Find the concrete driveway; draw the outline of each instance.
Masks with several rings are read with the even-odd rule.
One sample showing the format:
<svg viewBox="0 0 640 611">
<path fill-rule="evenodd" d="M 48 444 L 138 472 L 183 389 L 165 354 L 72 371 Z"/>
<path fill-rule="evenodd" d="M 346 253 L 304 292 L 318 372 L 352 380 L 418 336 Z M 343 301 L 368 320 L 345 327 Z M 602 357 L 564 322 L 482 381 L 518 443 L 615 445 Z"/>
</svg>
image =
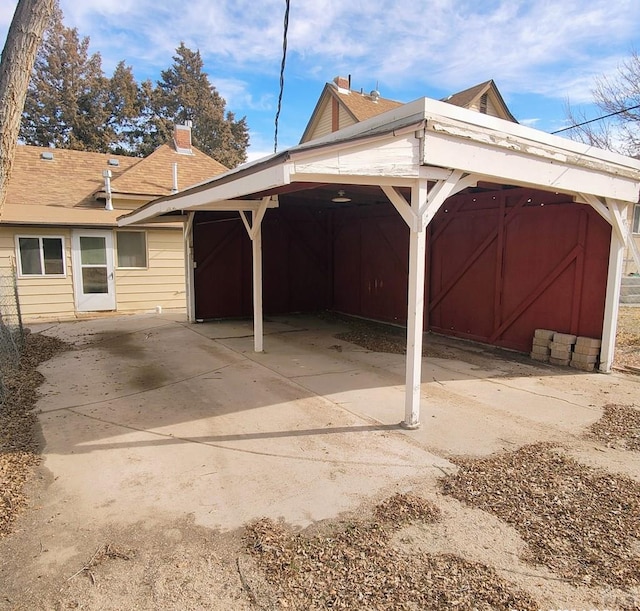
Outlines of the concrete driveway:
<svg viewBox="0 0 640 611">
<path fill-rule="evenodd" d="M 32 328 L 73 343 L 76 349 L 59 355 L 41 367 L 46 379 L 38 406 L 44 439 L 44 465 L 53 475 L 42 510 L 64 523 L 88 521 L 120 524 L 155 523 L 187 515 L 198 525 L 227 531 L 263 515 L 301 526 L 357 508 L 364 501 L 409 488 L 414 478 L 437 477 L 453 467 L 446 457 L 457 454 L 479 455 L 537 440 L 562 440 L 579 434 L 601 415 L 601 406 L 608 402 L 631 403 L 640 394 L 638 381 L 630 376 L 589 374 L 534 364 L 522 359 L 509 360 L 475 346 L 428 337 L 427 342 L 439 345 L 438 356 L 424 358 L 422 427 L 412 432 L 399 429 L 404 403 L 404 356 L 374 353 L 334 338 L 341 324 L 309 316 L 280 317 L 265 323 L 265 353 L 253 353 L 250 323 L 238 322 L 188 324 L 180 317 L 165 315 L 143 315 L 36 326 Z"/>
</svg>

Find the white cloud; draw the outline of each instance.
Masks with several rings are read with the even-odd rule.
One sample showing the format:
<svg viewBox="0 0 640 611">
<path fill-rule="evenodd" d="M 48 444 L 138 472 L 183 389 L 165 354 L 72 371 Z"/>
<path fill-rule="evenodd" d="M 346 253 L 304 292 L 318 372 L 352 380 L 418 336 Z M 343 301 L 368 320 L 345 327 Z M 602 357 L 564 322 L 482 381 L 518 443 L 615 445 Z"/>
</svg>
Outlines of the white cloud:
<svg viewBox="0 0 640 611">
<path fill-rule="evenodd" d="M 338 74 L 352 74 L 355 88 L 373 89 L 378 81 L 382 95 L 407 100 L 423 95 L 443 96 L 493 77 L 507 100 L 515 94 L 536 94 L 557 104 L 568 98 L 574 103 L 590 102 L 595 76 L 612 73 L 630 53 L 640 27 L 639 0 L 483 0 L 316 0 L 291 3 L 289 30 L 286 98 L 289 92 L 304 90 L 310 113 L 313 105 L 308 99 L 319 94 L 322 84 Z M 100 51 L 106 74 L 122 59 L 132 66 L 138 78 L 159 78 L 159 71 L 168 67 L 180 41 L 202 53 L 205 69 L 231 109 L 239 115 L 253 113 L 274 113 L 281 56 L 284 3 L 280 0 L 193 0 L 181 4 L 164 0 L 61 0 L 66 24 L 91 37 L 91 51 Z M 7 30 L 16 0 L 0 6 L 0 35 Z M 523 113 L 531 117 L 541 116 L 536 109 Z"/>
</svg>

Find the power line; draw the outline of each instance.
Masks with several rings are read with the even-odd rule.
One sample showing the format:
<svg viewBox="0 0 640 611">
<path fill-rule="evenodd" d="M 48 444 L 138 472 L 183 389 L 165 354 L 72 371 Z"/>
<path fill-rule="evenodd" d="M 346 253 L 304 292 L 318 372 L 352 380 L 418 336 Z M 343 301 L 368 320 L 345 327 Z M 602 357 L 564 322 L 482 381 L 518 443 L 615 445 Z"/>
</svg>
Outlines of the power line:
<svg viewBox="0 0 640 611">
<path fill-rule="evenodd" d="M 551 134 L 557 134 L 566 131 L 589 124 L 598 121 L 617 115 L 633 110 L 640 108 L 640 104 L 634 106 L 623 109 L 619 111 L 615 112 L 573 125 L 551 132 Z"/>
<path fill-rule="evenodd" d="M 283 40 L 283 50 L 280 74 L 280 87 L 277 107 L 277 111 L 275 117 L 274 149 L 275 154 L 277 151 L 278 129 L 279 116 L 280 114 L 284 87 L 284 76 L 287 48 L 287 40 L 290 4 L 290 0 L 285 0 L 286 7 L 284 17 Z"/>
</svg>

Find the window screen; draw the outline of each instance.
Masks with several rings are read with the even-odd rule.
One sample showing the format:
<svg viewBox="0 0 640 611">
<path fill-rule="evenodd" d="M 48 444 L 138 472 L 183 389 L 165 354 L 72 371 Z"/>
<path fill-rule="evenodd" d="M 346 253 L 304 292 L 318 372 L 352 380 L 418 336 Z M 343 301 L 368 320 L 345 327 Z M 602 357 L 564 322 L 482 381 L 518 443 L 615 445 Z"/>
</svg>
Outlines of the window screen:
<svg viewBox="0 0 640 611">
<path fill-rule="evenodd" d="M 635 234 L 640 234 L 640 204 L 636 204 L 634 207 L 634 212 L 632 224 L 632 232 Z"/>
</svg>

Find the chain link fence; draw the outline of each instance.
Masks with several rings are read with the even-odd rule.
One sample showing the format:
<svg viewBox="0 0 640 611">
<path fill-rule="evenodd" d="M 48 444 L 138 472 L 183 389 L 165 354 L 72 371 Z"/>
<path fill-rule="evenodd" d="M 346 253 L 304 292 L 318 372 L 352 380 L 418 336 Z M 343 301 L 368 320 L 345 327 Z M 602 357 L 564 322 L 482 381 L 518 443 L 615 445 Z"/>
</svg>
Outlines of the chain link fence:
<svg viewBox="0 0 640 611">
<path fill-rule="evenodd" d="M 4 400 L 7 380 L 18 363 L 24 346 L 25 337 L 20 308 L 17 284 L 17 275 L 15 265 L 13 261 L 8 269 L 0 269 L 0 403 Z"/>
</svg>

